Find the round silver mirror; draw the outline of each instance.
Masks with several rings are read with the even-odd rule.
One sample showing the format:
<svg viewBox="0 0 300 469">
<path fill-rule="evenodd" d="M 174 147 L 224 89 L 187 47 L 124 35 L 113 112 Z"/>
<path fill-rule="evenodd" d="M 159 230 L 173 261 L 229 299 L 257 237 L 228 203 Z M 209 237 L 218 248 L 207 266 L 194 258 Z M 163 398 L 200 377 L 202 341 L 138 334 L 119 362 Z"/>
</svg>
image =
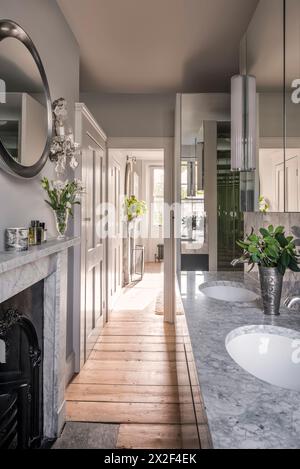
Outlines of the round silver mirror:
<svg viewBox="0 0 300 469">
<path fill-rule="evenodd" d="M 0 20 L 0 164 L 2 168 L 12 174 L 25 178 L 31 178 L 37 175 L 42 169 L 48 158 L 52 134 L 52 114 L 51 101 L 48 83 L 44 68 L 39 55 L 32 41 L 25 31 L 15 22 L 8 20 Z"/>
</svg>

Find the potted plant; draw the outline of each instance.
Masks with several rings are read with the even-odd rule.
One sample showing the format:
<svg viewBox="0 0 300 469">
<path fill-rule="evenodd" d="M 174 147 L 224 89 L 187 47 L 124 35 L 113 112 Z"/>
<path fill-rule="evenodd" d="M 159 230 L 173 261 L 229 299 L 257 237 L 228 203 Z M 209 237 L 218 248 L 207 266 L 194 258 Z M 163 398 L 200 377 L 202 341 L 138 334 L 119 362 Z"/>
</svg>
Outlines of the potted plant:
<svg viewBox="0 0 300 469">
<path fill-rule="evenodd" d="M 147 206 L 145 201 L 137 199 L 135 195 L 129 197 L 125 197 L 125 203 L 124 201 L 125 211 L 125 219 L 127 223 L 127 235 L 129 238 L 127 253 L 129 272 L 131 276 L 133 272 L 133 264 L 134 260 L 132 257 L 132 253 L 135 247 L 135 238 L 136 222 L 140 219 L 146 214 L 147 210 Z"/>
<path fill-rule="evenodd" d="M 300 272 L 298 264 L 299 260 L 296 249 L 293 236 L 285 236 L 285 231 L 283 226 L 274 227 L 271 225 L 267 228 L 260 228 L 258 235 L 252 228 L 251 234 L 246 236 L 244 240 L 237 241 L 237 243 L 243 250 L 243 254 L 240 258 L 233 261 L 233 265 L 239 262 L 243 263 L 247 263 L 251 266 L 250 271 L 258 264 L 259 271 L 263 304 L 264 313 L 271 315 L 278 315 L 279 313 L 282 290 L 283 276 L 288 268 L 294 272 Z"/>
<path fill-rule="evenodd" d="M 144 216 L 147 211 L 147 206 L 145 201 L 137 199 L 135 195 L 131 195 L 133 196 L 127 197 L 125 199 L 125 207 L 127 220 L 129 223 L 134 221 Z"/>
<path fill-rule="evenodd" d="M 55 218 L 57 233 L 58 231 L 58 239 L 64 239 L 67 228 L 69 215 L 73 216 L 73 206 L 76 204 L 80 204 L 80 197 L 84 190 L 81 181 L 76 179 L 72 181 L 49 181 L 47 177 L 44 177 L 41 182 L 42 187 L 47 193 L 49 200 L 44 201 L 53 209 Z"/>
<path fill-rule="evenodd" d="M 135 195 L 129 197 L 125 197 L 125 215 L 128 226 L 128 234 L 134 238 L 135 234 L 136 221 L 140 219 L 144 216 L 147 211 L 147 206 L 145 201 L 137 199 Z"/>
</svg>

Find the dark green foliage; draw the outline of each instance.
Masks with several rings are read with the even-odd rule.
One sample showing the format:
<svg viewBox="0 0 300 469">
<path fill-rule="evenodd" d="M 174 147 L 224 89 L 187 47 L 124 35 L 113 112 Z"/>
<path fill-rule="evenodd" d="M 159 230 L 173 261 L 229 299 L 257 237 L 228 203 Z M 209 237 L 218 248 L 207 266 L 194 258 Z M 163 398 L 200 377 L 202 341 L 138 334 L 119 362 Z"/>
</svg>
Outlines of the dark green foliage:
<svg viewBox="0 0 300 469">
<path fill-rule="evenodd" d="M 242 263 L 247 263 L 253 268 L 255 264 L 266 267 L 277 267 L 280 273 L 284 275 L 287 268 L 295 272 L 300 272 L 300 269 L 298 265 L 299 259 L 296 249 L 293 236 L 286 237 L 283 225 L 274 228 L 271 224 L 268 228 L 260 228 L 258 235 L 255 233 L 253 228 L 252 231 L 245 239 L 237 242 L 238 246 L 243 249 L 243 254 L 240 259 L 233 261 L 233 263 L 241 262 Z"/>
</svg>

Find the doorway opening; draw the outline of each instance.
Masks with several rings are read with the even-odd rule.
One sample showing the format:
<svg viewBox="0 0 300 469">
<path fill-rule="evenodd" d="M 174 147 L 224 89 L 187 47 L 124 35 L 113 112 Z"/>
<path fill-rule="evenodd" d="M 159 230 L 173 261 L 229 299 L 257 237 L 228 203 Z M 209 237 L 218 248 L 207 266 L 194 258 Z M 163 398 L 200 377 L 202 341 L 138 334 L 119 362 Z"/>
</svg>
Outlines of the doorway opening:
<svg viewBox="0 0 300 469">
<path fill-rule="evenodd" d="M 109 315 L 124 311 L 138 311 L 140 315 L 150 313 L 163 315 L 163 289 L 164 239 L 163 227 L 164 209 L 164 149 L 130 149 L 108 149 L 108 203 L 116 213 L 116 221 L 113 236 L 109 236 L 108 247 L 109 277 L 108 282 Z"/>
<path fill-rule="evenodd" d="M 175 291 L 175 273 L 174 212 L 172 208 L 174 201 L 174 138 L 138 138 L 114 138 L 108 139 L 106 165 L 106 201 L 110 204 L 101 217 L 101 225 L 106 233 L 106 224 L 113 228 L 106 237 L 105 259 L 107 263 L 106 274 L 107 319 L 88 359 L 78 374 L 74 376 L 66 391 L 66 411 L 68 423 L 77 422 L 103 424 L 113 424 L 117 434 L 116 448 L 123 448 L 159 448 L 182 448 L 181 433 L 181 423 L 177 369 L 178 343 L 174 321 L 177 310 Z M 144 200 L 147 206 L 147 213 L 138 220 L 133 245 L 144 248 L 145 270 L 141 280 L 139 251 L 135 260 L 131 255 L 131 244 L 127 243 L 127 254 L 123 252 L 126 247 L 122 233 L 124 225 L 124 195 L 130 198 L 133 194 L 140 201 Z M 117 212 L 115 223 L 108 223 L 110 208 Z M 183 343 L 178 345 L 183 353 Z M 125 192 L 125 181 L 129 189 Z M 129 270 L 133 263 L 134 271 Z"/>
</svg>

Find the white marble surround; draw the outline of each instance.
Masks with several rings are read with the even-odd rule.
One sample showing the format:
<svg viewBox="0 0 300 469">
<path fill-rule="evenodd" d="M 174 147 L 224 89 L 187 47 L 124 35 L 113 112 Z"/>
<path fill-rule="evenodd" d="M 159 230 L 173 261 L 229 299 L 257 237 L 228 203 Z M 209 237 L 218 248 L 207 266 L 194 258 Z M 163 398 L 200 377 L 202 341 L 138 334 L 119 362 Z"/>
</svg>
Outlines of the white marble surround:
<svg viewBox="0 0 300 469">
<path fill-rule="evenodd" d="M 54 438 L 59 435 L 65 420 L 65 395 L 66 335 L 67 300 L 67 280 L 68 248 L 79 244 L 80 238 L 67 238 L 61 241 L 50 239 L 47 243 L 32 248 L 28 251 L 20 253 L 0 253 L 0 303 L 44 279 L 44 350 L 43 373 L 44 432 L 44 438 Z"/>
</svg>

